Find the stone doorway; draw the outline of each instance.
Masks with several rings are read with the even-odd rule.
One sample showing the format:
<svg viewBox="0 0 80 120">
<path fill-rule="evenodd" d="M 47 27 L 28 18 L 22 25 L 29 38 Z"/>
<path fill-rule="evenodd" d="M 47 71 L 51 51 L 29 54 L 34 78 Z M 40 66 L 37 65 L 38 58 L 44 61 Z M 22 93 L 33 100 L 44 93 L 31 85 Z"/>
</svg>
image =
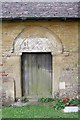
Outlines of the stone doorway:
<svg viewBox="0 0 80 120">
<path fill-rule="evenodd" d="M 21 57 L 21 64 L 22 68 L 21 66 L 22 82 L 22 95 L 26 97 L 34 98 L 39 97 L 52 97 L 52 57 L 51 53 L 42 53 L 44 52 L 40 53 L 40 52 L 38 53 L 23 53 Z"/>
<path fill-rule="evenodd" d="M 17 67 L 15 67 L 14 75 L 15 77 L 14 76 L 16 87 L 16 97 L 21 97 L 22 95 L 21 93 L 22 89 L 22 85 L 21 80 L 22 82 L 21 73 L 21 56 L 25 53 L 49 53 L 51 54 L 52 62 L 52 79 L 51 77 L 52 81 L 52 86 L 51 90 L 53 91 L 51 91 L 53 98 L 54 96 L 54 92 L 58 90 L 58 84 L 57 86 L 55 85 L 59 83 L 59 75 L 57 79 L 57 76 L 55 76 L 55 73 L 59 74 L 59 70 L 60 71 L 58 68 L 58 73 L 56 72 L 57 70 L 56 71 L 56 66 L 54 65 L 55 63 L 56 56 L 58 56 L 62 54 L 62 44 L 60 40 L 53 32 L 46 28 L 37 26 L 29 26 L 25 28 L 19 33 L 19 34 L 16 38 L 13 43 L 13 45 L 10 52 L 11 52 L 12 57 L 13 59 L 15 55 L 15 60 L 17 63 Z M 15 72 L 16 71 L 18 72 Z"/>
</svg>

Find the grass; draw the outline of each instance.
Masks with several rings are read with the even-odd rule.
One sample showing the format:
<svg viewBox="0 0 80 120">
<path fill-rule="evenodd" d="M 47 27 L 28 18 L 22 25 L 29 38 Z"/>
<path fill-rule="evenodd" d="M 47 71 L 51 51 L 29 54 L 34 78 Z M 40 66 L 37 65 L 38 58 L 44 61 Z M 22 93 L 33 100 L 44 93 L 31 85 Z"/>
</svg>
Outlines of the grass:
<svg viewBox="0 0 80 120">
<path fill-rule="evenodd" d="M 51 107 L 47 106 L 36 105 L 32 105 L 32 106 L 16 107 L 12 108 L 14 107 L 6 107 L 2 109 L 2 112 L 3 118 L 78 118 L 78 113 L 64 113 L 63 111 L 59 111 L 55 110 Z"/>
<path fill-rule="evenodd" d="M 2 115 L 2 110 L 0 108 L 0 120 Z"/>
</svg>

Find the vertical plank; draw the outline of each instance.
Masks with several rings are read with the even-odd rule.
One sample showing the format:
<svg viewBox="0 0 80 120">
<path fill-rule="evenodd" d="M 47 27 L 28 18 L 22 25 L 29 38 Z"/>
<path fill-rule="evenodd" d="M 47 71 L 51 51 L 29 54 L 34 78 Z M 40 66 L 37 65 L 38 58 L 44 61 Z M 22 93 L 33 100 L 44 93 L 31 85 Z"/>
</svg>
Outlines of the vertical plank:
<svg viewBox="0 0 80 120">
<path fill-rule="evenodd" d="M 40 80 L 40 84 L 41 90 L 40 91 L 40 95 L 44 96 L 46 93 L 46 82 L 45 69 L 45 63 L 46 65 L 45 60 L 45 54 L 42 53 L 41 58 L 42 58 L 41 65 L 41 79 L 38 80 Z"/>
<path fill-rule="evenodd" d="M 33 83 L 32 78 L 32 73 L 31 64 L 32 66 L 31 54 L 29 54 L 29 95 L 32 95 L 32 87 Z"/>
<path fill-rule="evenodd" d="M 50 87 L 51 91 L 50 92 L 52 96 L 52 55 L 50 53 L 50 60 L 49 64 L 50 68 L 49 67 L 50 79 Z"/>
<path fill-rule="evenodd" d="M 23 54 L 22 57 L 22 83 L 23 87 L 22 85 L 23 92 L 23 96 L 29 95 L 28 94 L 28 85 L 29 79 L 28 74 L 29 76 L 28 67 L 28 56 L 25 54 Z"/>
<path fill-rule="evenodd" d="M 24 74 L 25 79 L 24 77 L 25 81 L 25 95 L 26 97 L 29 93 L 28 94 L 29 88 L 28 89 L 29 85 L 28 87 L 29 81 L 29 64 L 28 63 L 29 59 L 29 55 L 28 54 L 23 54 L 25 55 L 24 68 L 25 73 L 24 71 L 25 76 Z"/>
<path fill-rule="evenodd" d="M 37 56 L 37 78 L 38 86 L 37 84 L 38 97 L 42 95 L 43 91 L 42 82 L 43 79 L 41 78 L 43 78 L 42 73 L 42 54 L 38 53 Z"/>
<path fill-rule="evenodd" d="M 21 58 L 21 82 L 22 92 L 22 96 L 24 96 L 24 66 L 23 68 L 24 64 L 24 60 L 22 59 L 24 59 L 24 55 L 22 55 Z"/>
<path fill-rule="evenodd" d="M 46 78 L 47 76 L 46 81 L 46 85 L 47 89 L 46 87 L 47 91 L 47 94 L 50 95 L 51 95 L 51 80 L 52 82 L 51 75 L 51 54 L 49 53 L 47 54 L 46 55 Z"/>
<path fill-rule="evenodd" d="M 36 66 L 37 62 L 36 58 L 37 60 L 36 56 L 38 56 L 34 53 L 30 56 L 33 56 L 31 58 L 32 62 L 31 60 L 32 64 L 32 68 L 31 66 L 32 72 L 32 92 L 34 96 L 37 96 L 37 81 L 38 83 L 37 78 L 37 64 Z"/>
<path fill-rule="evenodd" d="M 44 89 L 45 93 L 45 95 L 48 96 L 50 95 L 50 84 L 49 86 L 50 82 L 49 74 L 48 70 L 49 68 L 48 67 L 49 55 L 50 54 L 45 53 L 44 55 L 45 67 L 44 65 L 45 73 L 45 77 L 44 82 L 45 88 L 44 86 L 45 91 Z M 46 84 L 45 85 L 45 83 L 46 83 Z"/>
</svg>

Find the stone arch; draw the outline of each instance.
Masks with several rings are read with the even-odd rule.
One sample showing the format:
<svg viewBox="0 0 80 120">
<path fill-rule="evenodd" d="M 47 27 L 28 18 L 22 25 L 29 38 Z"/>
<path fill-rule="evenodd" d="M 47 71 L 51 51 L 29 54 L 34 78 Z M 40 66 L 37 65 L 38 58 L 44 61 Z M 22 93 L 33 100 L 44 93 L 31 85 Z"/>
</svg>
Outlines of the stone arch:
<svg viewBox="0 0 80 120">
<path fill-rule="evenodd" d="M 47 28 L 38 26 L 29 26 L 25 28 L 19 33 L 19 34 L 16 38 L 13 43 L 12 52 L 18 54 L 22 54 L 24 52 L 51 52 L 51 53 L 56 55 L 57 54 L 58 54 L 62 53 L 62 44 L 60 40 L 52 31 Z"/>
</svg>

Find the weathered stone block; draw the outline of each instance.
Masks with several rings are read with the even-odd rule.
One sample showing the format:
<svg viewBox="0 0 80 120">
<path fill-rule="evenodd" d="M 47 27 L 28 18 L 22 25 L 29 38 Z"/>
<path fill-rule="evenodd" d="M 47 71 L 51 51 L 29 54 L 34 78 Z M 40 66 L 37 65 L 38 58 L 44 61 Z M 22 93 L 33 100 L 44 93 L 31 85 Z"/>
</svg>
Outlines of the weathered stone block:
<svg viewBox="0 0 80 120">
<path fill-rule="evenodd" d="M 2 88 L 2 105 L 7 106 L 13 103 L 15 99 L 14 85 L 14 80 L 10 80 L 6 79 L 8 80 L 3 80 L 3 81 L 2 85 L 3 83 Z"/>
</svg>

